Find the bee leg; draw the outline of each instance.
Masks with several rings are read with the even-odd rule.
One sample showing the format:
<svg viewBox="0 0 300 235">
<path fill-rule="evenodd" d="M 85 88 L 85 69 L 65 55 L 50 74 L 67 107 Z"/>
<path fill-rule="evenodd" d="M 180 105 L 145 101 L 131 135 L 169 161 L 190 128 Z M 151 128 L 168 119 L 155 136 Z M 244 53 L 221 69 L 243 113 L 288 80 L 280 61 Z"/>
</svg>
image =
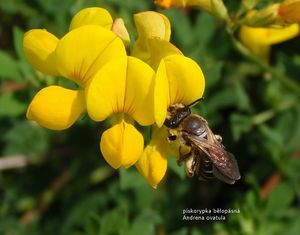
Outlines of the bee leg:
<svg viewBox="0 0 300 235">
<path fill-rule="evenodd" d="M 187 153 L 183 154 L 185 153 L 182 153 L 182 146 L 180 146 L 179 149 L 179 160 L 178 158 L 177 163 L 180 167 L 181 166 L 183 161 L 184 161 L 192 155 L 191 151 Z"/>
</svg>

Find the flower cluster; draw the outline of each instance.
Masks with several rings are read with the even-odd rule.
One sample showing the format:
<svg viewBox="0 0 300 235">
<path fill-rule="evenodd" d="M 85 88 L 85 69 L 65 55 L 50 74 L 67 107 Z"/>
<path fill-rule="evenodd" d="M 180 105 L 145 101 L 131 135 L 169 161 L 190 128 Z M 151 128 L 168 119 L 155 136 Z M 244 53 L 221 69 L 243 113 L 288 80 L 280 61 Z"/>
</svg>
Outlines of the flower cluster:
<svg viewBox="0 0 300 235">
<path fill-rule="evenodd" d="M 83 9 L 73 17 L 68 32 L 60 39 L 45 30 L 39 29 L 30 30 L 25 34 L 23 43 L 26 57 L 32 66 L 44 74 L 63 77 L 75 82 L 78 86 L 77 91 L 54 85 L 44 88 L 37 93 L 30 104 L 27 111 L 27 118 L 35 121 L 44 127 L 54 130 L 64 130 L 73 125 L 85 111 L 93 121 L 102 121 L 110 117 L 111 127 L 102 134 L 100 142 L 100 149 L 106 161 L 114 168 L 135 166 L 155 189 L 165 174 L 167 167 L 166 155 L 170 148 L 167 138 L 167 131 L 163 125 L 169 105 L 180 103 L 187 105 L 202 97 L 204 90 L 204 77 L 200 67 L 196 62 L 186 56 L 170 42 L 171 27 L 167 16 L 154 12 L 144 12 L 133 15 L 138 35 L 137 40 L 133 43 L 132 50 L 129 49 L 130 38 L 122 19 L 113 19 L 106 9 L 94 7 Z M 135 123 L 144 126 L 153 126 L 152 139 L 144 149 L 144 136 L 136 129 Z"/>
<path fill-rule="evenodd" d="M 271 46 L 291 39 L 299 35 L 300 29 L 299 30 L 300 16 L 300 0 L 285 0 L 281 3 L 274 3 L 264 7 L 259 10 L 255 8 L 259 1 L 253 0 L 242 1 L 237 15 L 229 17 L 226 7 L 223 2 L 223 0 L 155 0 L 154 2 L 162 8 L 179 7 L 185 8 L 188 7 L 197 7 L 206 11 L 222 19 L 227 23 L 228 31 L 239 28 L 239 37 L 241 41 L 248 50 L 255 55 L 267 61 Z"/>
<path fill-rule="evenodd" d="M 242 26 L 240 32 L 240 38 L 244 45 L 251 51 L 255 54 L 268 61 L 268 56 L 272 45 L 280 43 L 291 39 L 299 35 L 300 31 L 299 25 L 300 21 L 299 11 L 300 11 L 300 0 L 286 0 L 281 3 L 277 3 L 269 5 L 259 10 L 252 10 L 248 12 L 244 20 L 245 25 Z"/>
</svg>

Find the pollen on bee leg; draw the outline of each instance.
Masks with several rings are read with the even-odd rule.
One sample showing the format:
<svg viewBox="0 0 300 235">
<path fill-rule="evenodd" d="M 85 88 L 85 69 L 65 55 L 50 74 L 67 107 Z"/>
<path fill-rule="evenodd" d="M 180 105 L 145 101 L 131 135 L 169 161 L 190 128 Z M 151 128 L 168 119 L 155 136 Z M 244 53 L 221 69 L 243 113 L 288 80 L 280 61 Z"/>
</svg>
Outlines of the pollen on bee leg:
<svg viewBox="0 0 300 235">
<path fill-rule="evenodd" d="M 196 156 L 192 155 L 190 157 L 185 160 L 186 168 L 186 173 L 188 177 L 193 177 L 195 172 L 195 164 L 194 157 Z"/>
<path fill-rule="evenodd" d="M 191 146 L 183 145 L 180 147 L 180 155 L 185 155 L 190 153 L 191 151 Z"/>
<path fill-rule="evenodd" d="M 217 140 L 217 141 L 221 143 L 222 141 L 222 137 L 219 135 L 216 134 L 214 135 Z"/>
<path fill-rule="evenodd" d="M 191 148 L 190 146 L 182 145 L 179 148 L 179 160 L 178 158 L 177 163 L 180 167 L 181 166 L 183 161 L 188 161 L 186 160 L 190 158 L 192 153 L 191 152 Z"/>
</svg>

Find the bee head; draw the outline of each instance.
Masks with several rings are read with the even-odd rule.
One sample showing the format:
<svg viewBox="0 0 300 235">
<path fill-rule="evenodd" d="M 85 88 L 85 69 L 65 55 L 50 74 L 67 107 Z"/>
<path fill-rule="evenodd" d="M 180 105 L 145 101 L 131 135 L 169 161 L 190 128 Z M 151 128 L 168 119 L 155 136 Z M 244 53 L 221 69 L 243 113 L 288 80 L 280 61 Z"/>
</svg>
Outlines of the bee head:
<svg viewBox="0 0 300 235">
<path fill-rule="evenodd" d="M 189 106 L 186 106 L 182 104 L 173 104 L 175 105 L 170 105 L 167 112 L 167 116 L 166 119 L 164 123 L 165 126 L 172 129 L 177 128 L 183 119 L 192 113 L 191 112 Z"/>
<path fill-rule="evenodd" d="M 164 123 L 165 126 L 172 129 L 177 128 L 179 125 L 183 120 L 184 119 L 191 114 L 191 112 L 190 107 L 197 103 L 198 102 L 204 98 L 202 97 L 200 98 L 188 105 L 178 104 L 170 105 L 167 111 L 167 115 L 166 119 Z"/>
</svg>

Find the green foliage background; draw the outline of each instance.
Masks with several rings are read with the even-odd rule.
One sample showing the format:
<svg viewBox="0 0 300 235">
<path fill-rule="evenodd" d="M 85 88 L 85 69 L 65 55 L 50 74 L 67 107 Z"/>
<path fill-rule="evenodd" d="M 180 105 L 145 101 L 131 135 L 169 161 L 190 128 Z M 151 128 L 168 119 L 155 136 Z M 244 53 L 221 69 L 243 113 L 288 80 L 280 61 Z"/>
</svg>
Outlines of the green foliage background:
<svg viewBox="0 0 300 235">
<path fill-rule="evenodd" d="M 196 106 L 193 111 L 205 117 L 214 131 L 222 135 L 225 146 L 237 157 L 242 178 L 232 186 L 217 181 L 203 182 L 185 177 L 184 169 L 177 166 L 175 160 L 170 158 L 167 175 L 157 190 L 151 188 L 133 167 L 128 170 L 113 171 L 102 158 L 99 149 L 100 134 L 107 127 L 106 123 L 95 123 L 84 117 L 68 130 L 59 132 L 47 130 L 25 119 L 27 105 L 38 90 L 50 83 L 67 84 L 64 80 L 48 77 L 33 70 L 24 57 L 22 46 L 22 38 L 25 31 L 34 28 L 44 28 L 61 37 L 67 30 L 71 17 L 79 10 L 88 6 L 98 6 L 108 8 L 114 17 L 123 17 L 130 32 L 134 32 L 133 14 L 144 10 L 158 10 L 150 0 L 17 0 L 0 0 L 0 153 L 0 163 L 17 157 L 23 161 L 24 166 L 0 170 L 0 234 L 11 235 L 61 234 L 72 235 L 144 234 L 199 235 L 203 234 L 226 235 L 278 234 L 293 235 L 300 234 L 300 117 L 299 94 L 286 86 L 274 76 L 274 72 L 282 74 L 300 85 L 300 37 L 272 47 L 271 62 L 272 70 L 264 69 L 236 52 L 222 23 L 206 13 L 196 10 L 182 10 L 174 9 L 161 11 L 170 18 L 172 26 L 172 42 L 186 54 L 196 60 L 203 69 L 206 79 L 205 100 Z M 240 209 L 240 213 L 227 216 L 225 221 L 184 221 L 182 211 L 187 208 L 200 209 L 207 208 Z M 237 1 L 225 1 L 232 13 L 237 9 Z"/>
</svg>

